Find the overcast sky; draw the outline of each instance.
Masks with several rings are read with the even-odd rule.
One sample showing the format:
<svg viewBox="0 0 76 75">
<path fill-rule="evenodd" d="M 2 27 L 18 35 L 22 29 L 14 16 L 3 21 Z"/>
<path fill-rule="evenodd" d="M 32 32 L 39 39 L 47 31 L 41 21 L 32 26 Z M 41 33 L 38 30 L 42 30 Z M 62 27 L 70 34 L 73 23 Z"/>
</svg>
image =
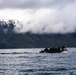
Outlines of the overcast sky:
<svg viewBox="0 0 76 75">
<path fill-rule="evenodd" d="M 71 4 L 76 2 L 76 0 L 0 0 L 0 8 L 3 8 L 1 9 L 6 8 L 19 8 L 20 9 L 33 8 L 33 9 L 36 8 L 34 9 L 39 8 L 47 8 L 54 7 L 52 8 L 57 7 L 59 7 L 60 8 L 65 6 L 71 3 Z"/>
<path fill-rule="evenodd" d="M 22 27 L 20 31 L 17 32 L 27 32 L 29 31 L 33 33 L 71 33 L 76 31 L 76 20 L 75 22 L 76 18 L 76 0 L 0 0 L 0 19 L 3 20 L 7 20 L 11 19 L 13 20 L 17 20 L 21 23 L 19 25 L 18 23 L 15 29 L 15 30 L 22 25 Z"/>
</svg>

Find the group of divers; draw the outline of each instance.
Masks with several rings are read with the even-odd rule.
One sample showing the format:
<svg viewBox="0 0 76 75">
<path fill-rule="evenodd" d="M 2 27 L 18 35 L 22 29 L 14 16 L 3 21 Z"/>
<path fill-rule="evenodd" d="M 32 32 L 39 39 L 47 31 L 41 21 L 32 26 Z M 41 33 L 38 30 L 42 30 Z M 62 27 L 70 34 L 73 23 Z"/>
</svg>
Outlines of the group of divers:
<svg viewBox="0 0 76 75">
<path fill-rule="evenodd" d="M 67 51 L 66 47 L 64 46 L 60 47 L 56 47 L 46 48 L 45 49 L 40 51 L 39 53 L 60 53 L 64 51 Z"/>
</svg>

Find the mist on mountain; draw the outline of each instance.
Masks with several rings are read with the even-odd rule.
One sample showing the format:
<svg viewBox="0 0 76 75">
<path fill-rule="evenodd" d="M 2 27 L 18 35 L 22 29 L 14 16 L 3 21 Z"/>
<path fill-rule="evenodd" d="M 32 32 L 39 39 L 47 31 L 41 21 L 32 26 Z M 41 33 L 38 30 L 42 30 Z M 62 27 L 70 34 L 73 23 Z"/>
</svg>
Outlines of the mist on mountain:
<svg viewBox="0 0 76 75">
<path fill-rule="evenodd" d="M 21 33 L 17 32 L 20 31 L 23 26 L 22 26 L 20 22 L 20 24 L 19 23 L 18 21 L 9 20 L 7 21 L 0 21 L 0 47 L 1 49 L 12 48 L 37 48 L 52 47 L 58 47 L 64 45 L 67 47 L 76 47 L 76 33 L 75 32 L 73 33 L 67 33 L 63 34 L 59 33 L 46 33 L 48 34 L 44 33 L 45 34 L 34 33 L 30 32 L 30 31 L 25 33 Z M 19 25 L 21 26 L 18 26 L 18 23 Z"/>
</svg>

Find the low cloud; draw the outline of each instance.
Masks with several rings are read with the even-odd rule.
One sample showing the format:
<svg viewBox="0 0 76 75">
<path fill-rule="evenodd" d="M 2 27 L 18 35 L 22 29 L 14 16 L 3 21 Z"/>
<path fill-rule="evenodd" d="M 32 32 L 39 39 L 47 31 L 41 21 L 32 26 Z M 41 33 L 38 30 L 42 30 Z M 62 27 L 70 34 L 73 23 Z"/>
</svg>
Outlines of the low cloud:
<svg viewBox="0 0 76 75">
<path fill-rule="evenodd" d="M 75 11 L 76 7 L 75 9 L 76 5 L 76 2 L 72 2 L 74 3 L 68 3 L 70 4 L 63 6 L 65 7 L 57 8 L 52 8 L 54 7 L 47 8 L 43 7 L 45 8 L 33 9 L 34 8 L 30 9 L 31 8 L 27 9 L 12 9 L 14 8 L 8 9 L 10 8 L 5 9 L 1 9 L 0 12 L 0 18 L 1 20 L 5 20 L 6 21 L 11 19 L 15 21 L 20 21 L 16 24 L 15 31 L 18 33 L 24 33 L 28 32 L 35 33 L 41 33 L 39 34 L 46 33 L 71 33 L 76 32 L 76 20 L 75 22 L 76 18 L 76 9 Z M 19 31 L 18 29 L 19 27 Z"/>
</svg>

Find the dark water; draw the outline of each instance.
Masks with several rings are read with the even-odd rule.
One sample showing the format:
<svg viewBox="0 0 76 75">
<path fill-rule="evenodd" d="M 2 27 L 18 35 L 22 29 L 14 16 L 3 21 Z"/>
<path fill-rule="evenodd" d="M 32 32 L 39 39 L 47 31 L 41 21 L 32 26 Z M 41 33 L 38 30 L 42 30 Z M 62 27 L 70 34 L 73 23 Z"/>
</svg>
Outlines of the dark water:
<svg viewBox="0 0 76 75">
<path fill-rule="evenodd" d="M 68 53 L 59 53 L 51 54 L 47 53 L 41 54 L 37 53 L 42 49 L 10 49 L 0 50 L 0 75 L 76 75 L 76 48 L 68 48 Z"/>
</svg>

